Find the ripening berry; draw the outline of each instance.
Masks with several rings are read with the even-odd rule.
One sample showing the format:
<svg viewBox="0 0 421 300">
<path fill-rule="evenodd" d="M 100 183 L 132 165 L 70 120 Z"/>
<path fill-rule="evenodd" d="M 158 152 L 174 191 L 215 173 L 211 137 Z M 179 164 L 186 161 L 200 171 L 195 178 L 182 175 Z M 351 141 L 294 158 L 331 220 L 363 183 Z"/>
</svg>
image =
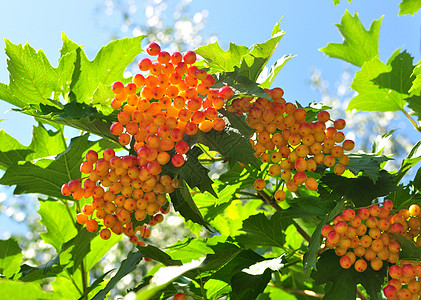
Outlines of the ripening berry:
<svg viewBox="0 0 421 300">
<path fill-rule="evenodd" d="M 334 121 L 334 127 L 339 130 L 340 130 L 344 129 L 346 125 L 346 121 L 343 119 L 338 119 Z"/>
<path fill-rule="evenodd" d="M 420 207 L 416 204 L 414 204 L 410 206 L 409 209 L 408 209 L 411 216 L 419 216 L 421 211 Z"/>
<path fill-rule="evenodd" d="M 124 90 L 124 84 L 122 82 L 118 81 L 114 82 L 111 86 L 111 89 L 114 94 L 119 94 L 123 92 Z"/>
<path fill-rule="evenodd" d="M 83 213 L 79 213 L 76 215 L 76 219 L 77 223 L 78 223 L 82 225 L 86 224 L 88 221 L 88 217 L 89 219 L 88 215 L 87 215 Z"/>
<path fill-rule="evenodd" d="M 309 177 L 311 178 L 307 178 L 305 182 L 305 187 L 309 190 L 311 190 L 316 191 L 318 188 L 318 183 L 315 178 Z"/>
<path fill-rule="evenodd" d="M 355 145 L 355 143 L 351 140 L 345 140 L 342 144 L 343 149 L 347 151 L 349 151 L 353 149 Z"/>
<path fill-rule="evenodd" d="M 174 296 L 174 300 L 186 300 L 186 295 L 183 293 L 178 293 Z"/>
<path fill-rule="evenodd" d="M 174 155 L 171 159 L 171 161 L 175 168 L 176 167 L 180 167 L 185 164 L 183 163 L 185 162 L 184 158 L 182 154 L 174 154 Z"/>
<path fill-rule="evenodd" d="M 194 64 L 192 63 L 196 62 L 196 56 L 195 52 L 191 51 L 187 51 L 185 55 L 183 57 L 184 62 L 188 64 Z"/>
<path fill-rule="evenodd" d="M 61 189 L 61 193 L 65 196 L 69 196 L 71 193 L 71 192 L 68 187 L 68 183 L 66 183 L 62 185 Z"/>
<path fill-rule="evenodd" d="M 349 269 L 351 267 L 352 263 L 351 259 L 349 258 L 351 257 L 346 256 L 342 256 L 339 261 L 342 268 L 347 269 Z"/>
<path fill-rule="evenodd" d="M 100 232 L 100 237 L 105 240 L 108 240 L 109 239 L 111 235 L 111 231 L 107 228 L 103 229 Z"/>
<path fill-rule="evenodd" d="M 364 272 L 366 270 L 367 266 L 367 262 L 365 260 L 361 259 L 357 260 L 354 264 L 355 270 L 359 272 Z"/>
<path fill-rule="evenodd" d="M 90 232 L 94 232 L 97 231 L 98 227 L 98 222 L 96 220 L 92 219 L 88 221 L 87 221 L 86 225 L 86 229 Z"/>
<path fill-rule="evenodd" d="M 156 43 L 151 43 L 146 47 L 146 51 L 149 55 L 154 56 L 158 55 L 161 50 L 160 46 Z"/>
<path fill-rule="evenodd" d="M 355 217 L 356 215 L 354 210 L 349 208 L 347 209 L 345 209 L 342 214 L 343 218 L 347 221 L 352 221 Z"/>
<path fill-rule="evenodd" d="M 281 202 L 285 200 L 286 198 L 286 194 L 283 190 L 279 190 L 275 192 L 274 197 L 275 200 Z"/>
<path fill-rule="evenodd" d="M 255 180 L 254 184 L 253 185 L 255 189 L 255 190 L 259 191 L 263 190 L 266 186 L 266 183 L 264 179 L 258 178 L 260 179 Z"/>
<path fill-rule="evenodd" d="M 319 121 L 326 122 L 330 120 L 330 116 L 329 112 L 325 111 L 321 111 L 317 114 L 317 118 Z"/>
<path fill-rule="evenodd" d="M 219 89 L 219 96 L 221 96 L 224 100 L 228 100 L 230 98 L 235 94 L 230 86 L 225 86 Z"/>
</svg>

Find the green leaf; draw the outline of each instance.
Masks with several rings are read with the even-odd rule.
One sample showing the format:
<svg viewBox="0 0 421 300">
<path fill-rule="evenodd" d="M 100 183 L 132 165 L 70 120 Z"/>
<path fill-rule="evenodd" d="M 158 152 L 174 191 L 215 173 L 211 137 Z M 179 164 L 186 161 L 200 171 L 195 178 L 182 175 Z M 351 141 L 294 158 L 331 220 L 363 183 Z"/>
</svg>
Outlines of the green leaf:
<svg viewBox="0 0 421 300">
<path fill-rule="evenodd" d="M 402 1 L 399 5 L 400 8 L 398 16 L 399 15 L 408 15 L 406 14 L 414 15 L 421 7 L 421 3 L 417 0 L 402 0 Z"/>
<path fill-rule="evenodd" d="M 282 212 L 282 216 L 286 218 L 303 218 L 317 216 L 325 216 L 328 211 L 333 208 L 334 202 L 330 201 L 323 201 L 320 197 L 302 196 L 297 197 L 299 198 L 294 198 L 291 200 L 287 200 L 290 207 Z"/>
<path fill-rule="evenodd" d="M 9 167 L 15 163 L 19 161 L 25 161 L 28 155 L 34 151 L 25 146 L 21 144 L 15 139 L 9 135 L 2 129 L 0 131 L 0 139 L 3 143 L 0 143 L 0 168 L 5 170 Z"/>
<path fill-rule="evenodd" d="M 40 235 L 44 242 L 51 245 L 59 252 L 62 247 L 63 243 L 67 242 L 77 234 L 77 232 L 74 221 L 71 214 L 75 212 L 74 208 L 65 207 L 68 205 L 58 201 L 40 201 L 40 208 L 37 212 L 41 215 L 41 222 L 46 228 L 47 232 L 41 232 Z"/>
<path fill-rule="evenodd" d="M 111 101 L 114 97 L 114 95 L 109 85 L 104 84 L 100 83 L 93 96 L 91 104 L 99 110 L 99 111 L 105 115 L 108 115 L 114 112 L 114 110 L 111 106 Z"/>
<path fill-rule="evenodd" d="M 0 98 L 10 103 L 19 107 L 24 107 L 30 104 L 40 105 L 40 103 L 45 104 L 56 105 L 50 100 L 51 94 L 55 91 L 58 79 L 56 71 L 51 65 L 42 50 L 36 51 L 27 43 L 24 47 L 20 44 L 16 45 L 5 39 L 6 49 L 6 54 L 9 58 L 8 62 L 9 78 L 10 82 L 8 86 L 2 84 L 0 91 Z"/>
<path fill-rule="evenodd" d="M 180 169 L 180 178 L 186 181 L 190 188 L 197 188 L 203 193 L 206 191 L 217 197 L 217 196 L 212 186 L 213 181 L 210 178 L 208 174 L 210 170 L 205 167 L 199 162 L 198 158 L 203 152 L 199 147 L 195 146 L 188 151 L 188 157 L 186 162 Z"/>
<path fill-rule="evenodd" d="M 421 141 L 418 141 L 413 147 L 407 156 L 402 162 L 402 164 L 399 170 L 395 175 L 396 182 L 399 182 L 411 168 L 417 164 L 421 159 Z"/>
<path fill-rule="evenodd" d="M 243 226 L 241 230 L 245 231 L 247 233 L 245 235 L 241 235 L 236 238 L 237 241 L 246 245 L 257 247 L 282 247 L 285 242 L 285 236 L 284 231 L 291 223 L 291 219 L 287 218 L 282 218 L 282 214 L 280 212 L 276 212 L 269 220 L 262 212 L 256 215 L 251 216 L 247 219 L 243 221 Z"/>
<path fill-rule="evenodd" d="M 271 270 L 266 269 L 263 274 L 259 275 L 255 275 L 249 274 L 245 272 L 240 272 L 234 275 L 231 281 L 232 288 L 231 299 L 242 300 L 252 300 L 256 299 L 259 294 L 263 292 L 271 278 Z"/>
<path fill-rule="evenodd" d="M 115 270 L 113 269 L 112 269 L 103 274 L 94 281 L 86 290 L 83 294 L 78 300 L 82 300 L 87 298 L 84 298 L 91 292 L 100 286 L 104 280 L 104 278 L 111 272 Z M 89 271 L 89 268 L 88 269 Z"/>
<path fill-rule="evenodd" d="M 316 266 L 318 252 L 322 241 L 321 231 L 323 226 L 331 221 L 335 217 L 343 211 L 345 207 L 344 205 L 344 201 L 338 201 L 335 207 L 327 214 L 325 216 L 319 223 L 311 237 L 308 247 L 308 249 L 304 255 L 303 261 L 304 271 L 307 272 L 311 269 L 317 270 L 317 264 Z"/>
<path fill-rule="evenodd" d="M 322 198 L 327 199 L 340 199 L 344 196 L 352 200 L 354 204 L 358 207 L 366 206 L 370 205 L 372 200 L 378 197 L 384 196 L 398 189 L 392 175 L 383 170 L 379 173 L 379 177 L 375 184 L 368 176 L 360 176 L 356 178 L 347 178 L 342 176 L 338 176 L 332 173 L 324 175 L 321 179 L 322 186 L 319 188 L 319 192 Z"/>
<path fill-rule="evenodd" d="M 415 78 L 413 82 L 412 81 L 412 86 L 409 91 L 409 92 L 413 92 L 411 91 L 421 88 L 421 66 L 419 63 L 418 65 L 414 67 L 413 74 L 411 75 L 415 76 Z"/>
<path fill-rule="evenodd" d="M 63 267 L 60 264 L 60 258 L 58 254 L 56 257 L 44 264 L 37 267 L 33 267 L 26 264 L 21 265 L 20 273 L 18 273 L 22 276 L 18 279 L 26 282 L 37 281 L 40 279 L 55 277 L 63 271 Z"/>
<path fill-rule="evenodd" d="M 91 242 L 99 233 L 99 231 L 95 232 L 89 232 L 85 227 L 78 232 L 76 236 L 75 236 L 70 240 L 64 244 L 60 254 L 65 254 L 70 253 L 71 257 L 71 261 L 69 262 L 73 264 L 68 269 L 72 275 L 80 265 L 82 261 L 85 257 L 91 250 Z"/>
<path fill-rule="evenodd" d="M 238 46 L 230 42 L 229 48 L 226 52 L 219 46 L 218 42 L 214 42 L 196 49 L 194 52 L 204 58 L 207 64 L 211 69 L 211 73 L 222 72 L 233 72 L 235 69 L 235 67 L 240 67 L 242 59 L 245 55 L 249 53 L 249 49 L 245 46 Z"/>
<path fill-rule="evenodd" d="M 328 250 L 323 253 L 319 259 L 317 265 L 317 270 L 314 270 L 311 275 L 317 285 L 328 283 L 332 284 L 326 284 L 325 289 L 326 293 L 324 299 L 328 300 L 333 299 L 354 300 L 356 297 L 356 287 L 358 283 L 361 283 L 366 289 L 372 299 L 380 299 L 376 296 L 381 290 L 387 270 L 387 264 L 384 264 L 383 268 L 379 271 L 374 271 L 369 265 L 364 273 L 357 272 L 352 266 L 350 269 L 344 269 L 340 266 L 339 261 L 340 257 L 336 255 L 333 250 Z"/>
<path fill-rule="evenodd" d="M 15 164 L 9 168 L 0 180 L 0 184 L 9 185 L 17 185 L 14 192 L 17 194 L 28 193 L 39 193 L 58 198 L 64 198 L 60 190 L 62 185 L 72 179 L 79 178 L 81 174 L 79 167 L 84 159 L 82 154 L 96 142 L 88 141 L 88 134 L 84 136 L 73 138 L 68 148 L 63 152 L 56 156 L 56 160 L 41 160 L 34 164 L 29 162 L 19 165 Z"/>
<path fill-rule="evenodd" d="M 391 159 L 387 157 L 373 154 L 361 153 L 353 153 L 348 155 L 350 159 L 349 163 L 348 168 L 354 175 L 358 175 L 361 171 L 365 175 L 367 175 L 375 184 L 378 179 L 381 171 L 380 164 Z"/>
<path fill-rule="evenodd" d="M 412 74 L 414 70 L 413 62 L 413 58 L 408 52 L 404 51 L 400 53 L 395 52 L 389 60 L 388 64 L 391 68 L 391 71 L 380 74 L 373 80 L 380 88 L 389 90 L 393 90 L 401 94 L 408 94 L 411 87 L 412 83 L 415 78 Z"/>
<path fill-rule="evenodd" d="M 253 155 L 254 151 L 249 141 L 250 136 L 253 134 L 253 129 L 248 126 L 243 116 L 238 116 L 223 109 L 219 110 L 226 124 L 224 131 L 218 131 L 212 130 L 206 133 L 200 131 L 189 139 L 189 144 L 200 143 L 207 146 L 212 151 L 217 151 L 228 160 L 228 162 L 231 167 L 241 161 L 243 164 L 250 165 L 258 169 L 260 168 L 260 161 Z"/>
<path fill-rule="evenodd" d="M 13 295 L 13 299 L 19 300 L 38 299 L 57 299 L 57 296 L 55 294 L 46 292 L 40 287 L 39 283 L 32 282 L 30 283 L 23 282 L 4 279 L 0 279 L 0 289 L 3 295 Z"/>
<path fill-rule="evenodd" d="M 175 243 L 168 248 L 167 254 L 169 254 L 173 260 L 179 260 L 185 263 L 190 262 L 195 259 L 198 259 L 208 254 L 214 254 L 214 251 L 210 247 L 206 245 L 206 243 L 197 239 L 186 238 L 182 241 L 179 241 Z"/>
<path fill-rule="evenodd" d="M 257 44 L 252 46 L 250 53 L 244 57 L 240 71 L 241 75 L 245 76 L 252 81 L 256 82 L 259 76 L 279 44 L 279 42 L 285 33 L 286 32 L 280 29 L 280 23 L 282 19 L 280 19 L 275 25 L 272 31 L 272 35 L 270 39 L 262 43 Z"/>
<path fill-rule="evenodd" d="M 95 238 L 91 241 L 90 246 L 90 251 L 87 253 L 85 263 L 87 271 L 88 270 L 89 270 L 101 259 L 102 259 L 109 250 L 122 239 L 122 235 L 112 234 L 110 238 L 107 240 L 102 239 L 99 235 L 95 236 Z"/>
<path fill-rule="evenodd" d="M 40 105 L 39 109 L 34 107 L 26 108 L 18 111 L 32 116 L 44 122 L 50 122 L 73 127 L 82 131 L 94 134 L 108 139 L 117 143 L 118 137 L 112 135 L 109 129 L 112 122 L 117 121 L 116 113 L 106 116 L 98 112 L 96 109 L 89 105 L 82 103 L 71 102 L 64 105 L 62 109 L 55 108 L 54 106 Z"/>
<path fill-rule="evenodd" d="M 89 61 L 85 53 L 81 50 L 76 49 L 76 51 L 80 61 L 80 66 L 76 66 L 74 72 L 71 85 L 71 91 L 76 99 L 77 102 L 83 102 L 87 104 L 90 104 L 95 91 L 99 86 L 101 84 L 110 86 L 115 80 L 122 80 L 123 73 L 126 68 L 142 50 L 140 45 L 145 36 L 140 36 L 132 38 L 126 38 L 112 41 L 108 44 L 100 49 L 93 61 Z"/>
<path fill-rule="evenodd" d="M 117 272 L 110 280 L 107 284 L 106 287 L 96 294 L 91 300 L 95 300 L 104 299 L 110 290 L 124 277 L 128 274 L 135 270 L 136 267 L 142 259 L 143 256 L 141 252 L 137 251 L 138 252 L 131 252 L 133 251 L 129 252 L 127 258 L 122 261 L 120 267 Z"/>
<path fill-rule="evenodd" d="M 244 269 L 249 267 L 259 262 L 264 261 L 264 258 L 252 250 L 248 249 L 249 250 L 243 250 L 239 253 L 235 252 L 231 257 L 233 258 L 216 272 L 212 275 L 210 279 L 205 283 L 204 287 L 206 290 L 206 296 L 210 299 L 218 299 L 225 294 L 229 293 L 231 290 L 231 280 L 235 274 L 237 274 Z"/>
<path fill-rule="evenodd" d="M 270 68 L 268 76 L 263 82 L 258 85 L 262 88 L 269 88 L 273 82 L 279 72 L 288 61 L 295 56 L 289 55 L 284 55 L 273 64 Z"/>
<path fill-rule="evenodd" d="M 268 97 L 268 94 L 254 81 L 243 75 L 244 71 L 240 69 L 233 72 L 217 74 L 216 78 L 216 82 L 213 88 L 220 88 L 224 86 L 230 86 L 234 93 L 235 97 L 246 96 L 246 95 L 250 96 L 259 97 Z M 245 69 L 249 69 L 246 66 Z"/>
<path fill-rule="evenodd" d="M 406 259 L 411 260 L 421 260 L 421 248 L 420 246 L 416 246 L 413 242 L 408 240 L 402 236 L 401 235 L 393 234 L 393 235 L 400 244 L 402 249 L 402 250 L 399 254 L 399 259 L 404 260 Z"/>
<path fill-rule="evenodd" d="M 183 180 L 180 180 L 179 188 L 175 189 L 175 191 L 170 194 L 171 200 L 173 204 L 175 210 L 179 212 L 186 220 L 190 220 L 194 222 L 204 226 L 209 230 L 208 223 L 204 219 L 196 205 L 193 200 L 190 194 L 190 191 L 186 184 Z"/>
<path fill-rule="evenodd" d="M 20 161 L 32 160 L 55 155 L 65 150 L 66 146 L 62 130 L 55 132 L 46 130 L 42 124 L 33 127 L 32 138 L 31 144 L 28 147 L 21 144 L 15 139 L 2 130 L 0 130 L 0 140 L 2 140 L 2 144 L 0 146 L 0 168 L 5 169 Z M 49 147 L 45 147 L 45 145 L 49 145 Z"/>
<path fill-rule="evenodd" d="M 154 246 L 150 245 L 149 245 L 145 247 L 137 247 L 138 250 L 146 257 L 150 258 L 159 262 L 165 265 L 166 266 L 173 266 L 182 265 L 182 263 L 180 260 L 176 260 L 172 259 L 169 255 L 158 248 Z"/>
<path fill-rule="evenodd" d="M 381 87 L 374 81 L 383 73 L 387 73 L 392 71 L 392 67 L 384 64 L 376 57 L 371 60 L 364 63 L 360 71 L 357 72 L 351 85 L 351 87 L 359 94 L 349 102 L 347 110 L 352 110 L 354 109 L 362 111 L 379 111 L 381 112 L 402 110 L 406 103 L 405 99 L 409 96 L 396 91 Z M 387 83 L 381 83 L 387 86 Z"/>
<path fill-rule="evenodd" d="M 281 20 L 279 20 L 272 30 L 272 35 L 270 39 L 262 43 L 256 44 L 249 48 L 242 46 L 238 46 L 231 43 L 228 50 L 224 51 L 218 44 L 217 42 L 198 48 L 195 52 L 204 58 L 207 66 L 210 68 L 210 73 L 233 73 L 235 77 L 239 78 L 238 75 L 242 76 L 250 82 L 248 83 L 255 83 L 267 63 L 268 62 L 285 32 L 280 29 L 280 24 Z M 274 78 L 281 68 L 275 69 L 272 74 Z M 285 58 L 283 64 L 289 59 Z"/>
<path fill-rule="evenodd" d="M 336 25 L 341 35 L 344 39 L 343 43 L 330 43 L 325 47 L 319 50 L 331 57 L 338 58 L 346 61 L 360 67 L 366 62 L 378 56 L 378 45 L 379 35 L 382 18 L 376 20 L 370 25 L 370 29 L 367 31 L 361 23 L 357 13 L 353 16 L 346 10 L 342 18 L 341 23 Z"/>
<path fill-rule="evenodd" d="M 150 299 L 155 295 L 156 295 L 168 285 L 176 279 L 184 274 L 189 271 L 197 269 L 200 265 L 202 261 L 196 260 L 186 264 L 179 266 L 169 266 L 161 268 L 155 273 L 153 278 L 151 279 L 149 284 L 138 291 L 136 299 L 139 300 L 146 300 Z"/>
<path fill-rule="evenodd" d="M 0 240 L 0 274 L 4 275 L 6 278 L 10 278 L 13 275 L 18 272 L 20 268 L 20 264 L 22 260 L 23 254 L 21 253 L 21 249 L 18 244 L 12 237 L 7 240 Z"/>
</svg>

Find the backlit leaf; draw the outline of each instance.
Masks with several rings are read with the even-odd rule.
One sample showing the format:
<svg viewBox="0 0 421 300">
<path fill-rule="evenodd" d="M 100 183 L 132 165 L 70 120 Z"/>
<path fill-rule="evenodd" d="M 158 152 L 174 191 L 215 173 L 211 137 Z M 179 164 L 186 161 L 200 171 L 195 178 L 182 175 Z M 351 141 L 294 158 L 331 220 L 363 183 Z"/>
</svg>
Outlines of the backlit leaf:
<svg viewBox="0 0 421 300">
<path fill-rule="evenodd" d="M 421 2 L 417 0 L 402 0 L 402 1 L 399 5 L 400 8 L 399 15 L 408 15 L 406 14 L 414 15 L 421 7 Z"/>
<path fill-rule="evenodd" d="M 4 275 L 6 278 L 10 278 L 11 276 L 19 271 L 21 262 L 23 255 L 21 252 L 21 249 L 18 244 L 12 237 L 7 240 L 0 240 L 0 274 Z"/>
<path fill-rule="evenodd" d="M 363 66 L 364 62 L 368 61 L 378 56 L 378 42 L 380 29 L 382 18 L 378 20 L 373 21 L 368 32 L 364 27 L 361 22 L 357 13 L 353 16 L 346 10 L 342 18 L 341 23 L 336 25 L 340 33 L 344 39 L 343 43 L 330 43 L 325 47 L 319 50 L 331 57 L 338 58 L 346 61 L 360 67 Z"/>
<path fill-rule="evenodd" d="M 40 201 L 40 208 L 37 212 L 41 215 L 41 223 L 45 226 L 47 231 L 40 233 L 41 238 L 48 244 L 53 245 L 57 252 L 59 252 L 63 244 L 68 241 L 75 236 L 77 232 L 74 221 L 71 214 L 75 215 L 75 211 L 74 207 L 65 207 L 68 205 L 58 201 Z"/>
</svg>

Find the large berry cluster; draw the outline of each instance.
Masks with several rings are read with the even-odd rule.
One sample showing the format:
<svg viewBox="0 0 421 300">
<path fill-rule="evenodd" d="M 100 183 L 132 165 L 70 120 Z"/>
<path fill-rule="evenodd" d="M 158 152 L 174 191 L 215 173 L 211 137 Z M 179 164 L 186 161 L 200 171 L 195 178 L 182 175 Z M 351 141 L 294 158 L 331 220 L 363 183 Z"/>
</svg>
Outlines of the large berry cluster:
<svg viewBox="0 0 421 300">
<path fill-rule="evenodd" d="M 191 146 L 183 140 L 184 135 L 193 135 L 200 131 L 206 132 L 213 130 L 222 131 L 225 127 L 225 121 L 218 117 L 218 111 L 233 94 L 231 87 L 224 87 L 218 90 L 209 88 L 215 83 L 214 77 L 205 71 L 192 65 L 196 60 L 196 54 L 189 50 L 184 56 L 178 52 L 171 54 L 161 50 L 159 45 L 152 43 L 145 49 L 150 56 L 157 56 L 156 60 L 145 58 L 139 62 L 139 68 L 144 74 L 136 74 L 131 82 L 124 84 L 118 81 L 113 83 L 111 88 L 115 96 L 110 105 L 115 110 L 119 110 L 118 121 L 111 125 L 110 132 L 118 137 L 119 143 L 124 146 L 129 145 L 136 155 L 117 156 L 113 149 L 105 149 L 100 159 L 97 152 L 91 150 L 86 153 L 86 159 L 79 168 L 87 177 L 70 181 L 62 186 L 62 195 L 72 195 L 75 200 L 92 197 L 92 203 L 84 205 L 82 212 L 77 215 L 77 222 L 86 226 L 87 230 L 93 232 L 98 230 L 98 220 L 102 220 L 104 227 L 99 234 L 104 239 L 108 239 L 112 233 L 129 235 L 131 242 L 140 246 L 145 246 L 143 239 L 150 235 L 150 230 L 146 227 L 162 222 L 164 214 L 168 212 L 167 195 L 178 187 L 178 183 L 170 176 L 163 173 L 163 166 L 170 163 L 177 168 L 183 166 Z M 142 223 L 134 228 L 134 219 Z"/>
<path fill-rule="evenodd" d="M 393 207 L 393 201 L 385 200 L 381 206 L 374 204 L 367 208 L 361 208 L 356 212 L 352 209 L 345 209 L 342 214 L 335 217 L 332 224 L 325 225 L 322 229 L 322 235 L 325 239 L 325 247 L 334 250 L 337 255 L 341 257 L 339 262 L 342 268 L 347 269 L 353 266 L 359 272 L 365 272 L 369 263 L 373 270 L 378 271 L 383 268 L 383 260 L 393 264 L 389 269 L 390 280 L 384 290 L 387 299 L 412 299 L 412 294 L 417 300 L 420 287 L 418 279 L 421 269 L 420 262 L 399 261 L 399 254 L 401 250 L 401 245 L 395 238 L 393 234 L 402 236 L 411 241 L 417 246 L 421 245 L 419 216 L 421 211 L 419 206 L 415 204 L 406 209 L 401 209 L 397 214 L 391 214 Z"/>
<path fill-rule="evenodd" d="M 292 192 L 296 192 L 299 185 L 304 184 L 308 190 L 317 190 L 318 184 L 314 178 L 306 176 L 308 172 L 314 172 L 319 164 L 333 169 L 336 174 L 341 175 L 349 163 L 349 157 L 343 152 L 354 149 L 354 142 L 350 140 L 345 140 L 345 135 L 341 130 L 345 128 L 346 122 L 342 119 L 338 119 L 329 124 L 331 120 L 329 112 L 321 110 L 317 115 L 317 121 L 313 122 L 306 121 L 307 111 L 283 99 L 284 93 L 281 88 L 274 88 L 266 91 L 271 100 L 261 97 L 257 98 L 249 97 L 236 98 L 228 109 L 239 114 L 246 114 L 246 121 L 255 131 L 250 140 L 255 151 L 255 156 L 260 158 L 262 162 L 271 164 L 268 170 L 268 174 L 273 177 L 281 177 L 286 183 L 286 188 Z M 254 186 L 256 190 L 263 190 L 267 183 L 264 179 L 260 178 L 255 181 Z M 281 201 L 285 199 L 285 192 L 281 189 L 275 193 L 275 200 Z"/>
</svg>

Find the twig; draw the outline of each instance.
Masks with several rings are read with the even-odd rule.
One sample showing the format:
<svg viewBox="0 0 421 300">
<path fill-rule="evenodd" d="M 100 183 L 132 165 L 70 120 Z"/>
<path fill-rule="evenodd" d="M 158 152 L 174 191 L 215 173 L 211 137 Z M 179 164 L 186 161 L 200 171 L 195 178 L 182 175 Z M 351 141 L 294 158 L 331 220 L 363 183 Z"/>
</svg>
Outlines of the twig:
<svg viewBox="0 0 421 300">
<path fill-rule="evenodd" d="M 266 203 L 267 203 L 273 207 L 276 211 L 283 211 L 283 210 L 277 203 L 277 202 L 266 193 L 262 191 L 258 191 L 258 194 L 261 199 Z M 301 226 L 294 221 L 293 222 L 293 223 L 296 228 L 298 233 L 308 242 L 310 242 L 311 237 L 307 234 Z"/>
</svg>

